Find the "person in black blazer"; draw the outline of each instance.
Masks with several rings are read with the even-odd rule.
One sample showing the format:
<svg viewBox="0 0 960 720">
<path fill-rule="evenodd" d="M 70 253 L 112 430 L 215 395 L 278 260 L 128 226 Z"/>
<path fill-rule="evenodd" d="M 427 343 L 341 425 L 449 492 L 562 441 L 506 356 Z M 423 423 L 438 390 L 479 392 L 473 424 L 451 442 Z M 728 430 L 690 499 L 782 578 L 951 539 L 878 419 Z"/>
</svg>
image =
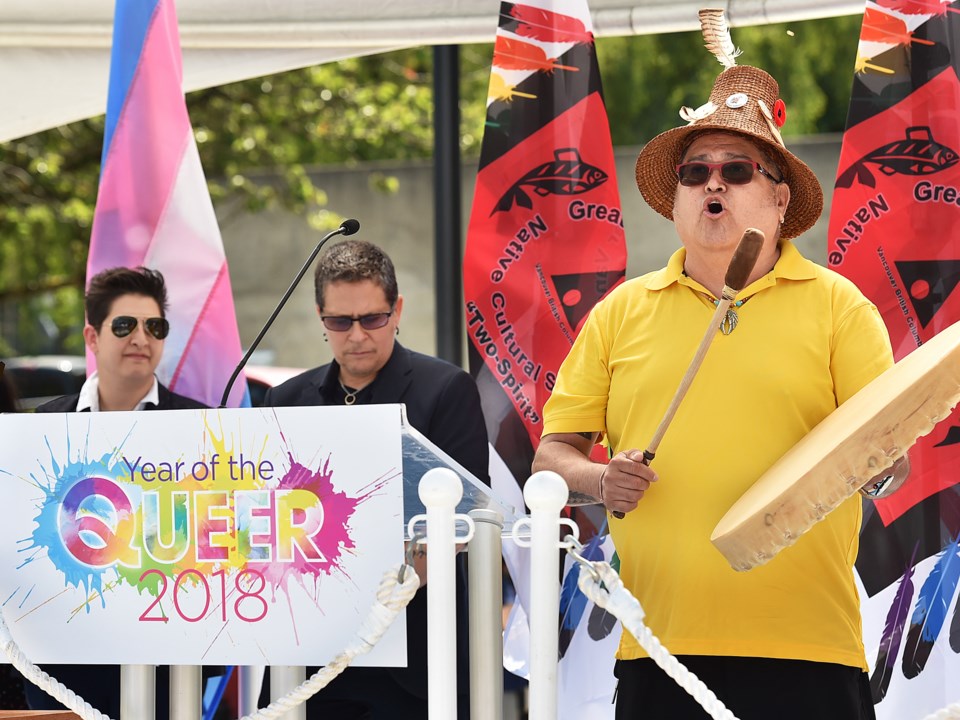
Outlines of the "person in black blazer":
<svg viewBox="0 0 960 720">
<path fill-rule="evenodd" d="M 346 240 L 323 253 L 315 270 L 316 305 L 334 356 L 332 363 L 308 371 L 266 392 L 264 406 L 301 406 L 405 403 L 409 423 L 479 479 L 489 484 L 487 435 L 476 384 L 466 372 L 450 363 L 406 349 L 396 340 L 403 306 L 392 261 L 379 247 L 363 241 Z M 407 668 L 348 668 L 307 704 L 309 719 L 334 718 L 341 720 L 423 720 L 427 717 L 426 592 L 422 586 L 407 609 Z M 469 716 L 465 576 L 462 563 L 458 563 L 457 613 L 458 621 L 458 717 L 463 720 Z"/>
<path fill-rule="evenodd" d="M 157 381 L 157 399 L 155 403 L 148 399 L 139 410 L 149 410 L 203 409 L 210 407 L 186 396 L 180 395 L 171 391 L 164 385 Z M 34 411 L 43 413 L 60 412 L 73 412 L 78 411 L 78 404 L 81 398 L 86 393 L 82 392 L 60 397 L 38 406 Z M 87 406 L 79 411 L 89 411 L 91 407 Z"/>
<path fill-rule="evenodd" d="M 85 342 L 96 359 L 98 370 L 87 378 L 79 393 L 55 399 L 36 408 L 36 412 L 49 413 L 54 412 L 189 409 L 206 408 L 205 404 L 172 392 L 158 381 L 154 373 L 161 359 L 170 324 L 165 317 L 168 303 L 164 278 L 160 272 L 142 267 L 135 269 L 119 267 L 103 271 L 92 278 L 85 296 L 86 324 L 83 331 Z M 120 712 L 120 668 L 114 665 L 56 665 L 43 668 L 104 714 L 117 719 Z M 25 679 L 25 691 L 29 707 L 36 710 L 51 710 L 63 708 L 58 702 Z M 168 673 L 164 666 L 157 673 L 157 717 L 168 717 Z"/>
</svg>

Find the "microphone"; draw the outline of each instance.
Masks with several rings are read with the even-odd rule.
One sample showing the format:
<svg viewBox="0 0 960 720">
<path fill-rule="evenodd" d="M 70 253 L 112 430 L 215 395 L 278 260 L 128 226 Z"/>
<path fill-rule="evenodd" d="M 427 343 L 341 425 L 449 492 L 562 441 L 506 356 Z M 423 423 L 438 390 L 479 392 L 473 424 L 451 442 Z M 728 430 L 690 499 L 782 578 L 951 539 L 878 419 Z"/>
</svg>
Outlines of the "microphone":
<svg viewBox="0 0 960 720">
<path fill-rule="evenodd" d="M 231 389 L 239 374 L 254 352 L 286 302 L 319 252 L 327 241 L 338 235 L 348 236 L 356 233 L 361 228 L 358 220 L 350 218 L 343 221 L 340 226 L 323 237 L 316 246 L 297 274 L 244 356 L 233 372 L 226 386 L 218 409 L 225 408 Z"/>
</svg>

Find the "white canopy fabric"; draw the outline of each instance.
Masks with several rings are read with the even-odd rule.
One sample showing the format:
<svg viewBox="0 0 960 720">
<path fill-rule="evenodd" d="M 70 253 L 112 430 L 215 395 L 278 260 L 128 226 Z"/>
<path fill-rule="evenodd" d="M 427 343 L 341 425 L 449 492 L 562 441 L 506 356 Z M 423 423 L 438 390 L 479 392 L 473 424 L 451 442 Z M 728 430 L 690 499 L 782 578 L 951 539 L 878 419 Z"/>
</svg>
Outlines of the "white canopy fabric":
<svg viewBox="0 0 960 720">
<path fill-rule="evenodd" d="M 499 0 L 224 0 L 178 0 L 177 5 L 184 59 L 184 90 L 189 91 L 349 57 L 414 46 L 492 42 L 497 31 Z M 1 0 L 0 5 L 0 86 L 6 94 L 0 106 L 0 143 L 105 112 L 114 0 Z M 861 0 L 589 0 L 597 37 L 661 33 L 698 29 L 697 10 L 703 6 L 725 7 L 732 27 L 862 13 L 865 3 Z"/>
</svg>

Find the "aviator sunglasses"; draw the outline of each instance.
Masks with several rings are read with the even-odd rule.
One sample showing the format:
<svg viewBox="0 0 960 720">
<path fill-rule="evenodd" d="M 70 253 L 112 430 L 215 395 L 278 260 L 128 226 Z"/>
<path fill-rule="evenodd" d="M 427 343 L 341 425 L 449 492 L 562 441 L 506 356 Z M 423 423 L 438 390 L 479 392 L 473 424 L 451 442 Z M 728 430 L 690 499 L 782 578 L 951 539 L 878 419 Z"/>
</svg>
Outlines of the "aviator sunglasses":
<svg viewBox="0 0 960 720">
<path fill-rule="evenodd" d="M 777 184 L 782 182 L 767 171 L 755 161 L 741 160 L 735 160 L 719 163 L 697 162 L 682 163 L 675 167 L 681 185 L 691 187 L 702 185 L 707 182 L 712 172 L 719 169 L 721 178 L 727 183 L 735 185 L 743 185 L 751 182 L 755 170 Z"/>
<path fill-rule="evenodd" d="M 118 338 L 123 338 L 129 336 L 136 328 L 141 319 L 131 316 L 116 316 L 111 323 L 111 329 L 113 334 Z M 152 317 L 148 318 L 143 318 L 144 330 L 157 340 L 162 340 L 166 338 L 169 332 L 170 327 L 168 319 L 160 317 Z"/>
<path fill-rule="evenodd" d="M 327 330 L 335 332 L 348 332 L 356 321 L 365 330 L 374 330 L 382 328 L 388 323 L 389 319 L 393 312 L 393 308 L 388 312 L 369 314 L 355 317 L 347 316 L 321 316 L 322 323 Z"/>
</svg>

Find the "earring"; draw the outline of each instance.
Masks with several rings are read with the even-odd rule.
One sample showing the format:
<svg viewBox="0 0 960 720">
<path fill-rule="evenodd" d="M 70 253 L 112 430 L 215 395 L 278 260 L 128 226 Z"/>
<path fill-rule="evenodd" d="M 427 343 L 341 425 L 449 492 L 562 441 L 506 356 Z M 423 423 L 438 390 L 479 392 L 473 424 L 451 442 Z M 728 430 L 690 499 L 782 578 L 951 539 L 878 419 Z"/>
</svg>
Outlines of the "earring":
<svg viewBox="0 0 960 720">
<path fill-rule="evenodd" d="M 323 333 L 323 338 L 324 342 L 328 342 L 328 338 L 327 333 Z"/>
<path fill-rule="evenodd" d="M 395 329 L 395 335 L 398 336 L 399 336 L 399 327 L 398 325 Z"/>
</svg>

